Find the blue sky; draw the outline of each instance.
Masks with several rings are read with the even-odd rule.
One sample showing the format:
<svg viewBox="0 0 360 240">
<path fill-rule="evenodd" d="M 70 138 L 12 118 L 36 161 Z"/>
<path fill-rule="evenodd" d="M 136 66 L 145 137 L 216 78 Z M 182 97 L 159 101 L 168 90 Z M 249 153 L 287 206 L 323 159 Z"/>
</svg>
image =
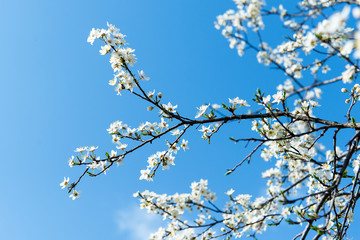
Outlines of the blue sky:
<svg viewBox="0 0 360 240">
<path fill-rule="evenodd" d="M 109 175 L 86 180 L 78 188 L 83 191 L 81 198 L 73 202 L 59 185 L 65 175 L 74 180 L 80 173 L 80 169 L 68 168 L 67 161 L 76 147 L 90 145 L 99 146 L 99 152 L 113 150 L 111 139 L 106 130 L 111 122 L 121 120 L 134 127 L 145 121 L 156 119 L 156 114 L 146 112 L 147 106 L 128 94 L 119 97 L 107 83 L 113 76 L 107 57 L 98 55 L 99 44 L 92 46 L 85 41 L 92 27 L 105 28 L 107 22 L 114 24 L 126 35 L 131 47 L 136 49 L 138 61 L 135 69 L 143 69 L 152 80 L 144 85 L 147 90 L 162 91 L 166 100 L 179 105 L 179 111 L 193 117 L 197 107 L 207 102 L 220 103 L 237 96 L 250 101 L 257 87 L 272 93 L 275 86 L 285 80 L 282 74 L 258 65 L 253 52 L 242 58 L 229 48 L 227 42 L 213 26 L 216 16 L 235 6 L 231 1 L 200 0 L 196 1 L 138 0 L 129 1 L 123 0 L 102 2 L 98 1 L 24 1 L 0 1 L 0 25 L 2 29 L 0 67 L 0 132 L 0 139 L 3 165 L 0 177 L 2 184 L 0 203 L 0 239 L 128 239 L 132 240 L 143 239 L 143 234 L 159 226 L 160 220 L 137 210 L 138 201 L 131 196 L 138 190 L 149 189 L 160 193 L 188 192 L 190 183 L 204 177 L 208 179 L 210 188 L 218 193 L 220 200 L 224 198 L 223 193 L 232 187 L 239 193 L 264 194 L 260 172 L 270 166 L 259 159 L 254 160 L 252 165 L 246 165 L 235 174 L 225 177 L 226 169 L 234 166 L 250 149 L 241 144 L 236 145 L 227 140 L 229 136 L 238 137 L 248 134 L 248 123 L 232 123 L 208 145 L 194 129 L 189 135 L 190 150 L 177 156 L 176 165 L 170 171 L 158 173 L 153 183 L 139 182 L 139 171 L 146 167 L 146 160 L 149 155 L 164 148 L 164 141 L 142 150 L 126 159 L 124 166 L 110 170 Z M 281 228 L 283 239 L 289 238 L 294 232 Z M 269 239 L 278 233 L 273 230 L 263 237 Z M 271 33 L 276 34 L 278 30 L 271 27 Z M 331 97 L 323 100 L 331 104 Z M 139 223 L 137 229 L 130 223 Z"/>
</svg>

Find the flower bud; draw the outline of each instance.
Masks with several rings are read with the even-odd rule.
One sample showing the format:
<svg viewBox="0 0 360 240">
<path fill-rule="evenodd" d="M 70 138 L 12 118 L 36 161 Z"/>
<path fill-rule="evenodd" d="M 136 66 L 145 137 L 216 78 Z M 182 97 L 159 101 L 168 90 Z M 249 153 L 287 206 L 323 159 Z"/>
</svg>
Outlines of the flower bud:
<svg viewBox="0 0 360 240">
<path fill-rule="evenodd" d="M 350 103 L 350 99 L 346 99 L 345 102 L 346 103 Z"/>
<path fill-rule="evenodd" d="M 161 92 L 159 92 L 158 95 L 159 98 L 163 98 L 161 97 L 163 96 Z"/>
<path fill-rule="evenodd" d="M 360 18 L 360 8 L 356 7 L 358 8 L 354 8 L 352 12 L 352 13 L 355 19 L 356 18 Z"/>
<path fill-rule="evenodd" d="M 343 88 L 342 87 L 341 92 L 345 93 L 349 91 L 345 88 Z"/>
<path fill-rule="evenodd" d="M 147 106 L 147 111 L 151 111 L 155 108 L 153 106 L 149 106 L 148 108 Z"/>
</svg>

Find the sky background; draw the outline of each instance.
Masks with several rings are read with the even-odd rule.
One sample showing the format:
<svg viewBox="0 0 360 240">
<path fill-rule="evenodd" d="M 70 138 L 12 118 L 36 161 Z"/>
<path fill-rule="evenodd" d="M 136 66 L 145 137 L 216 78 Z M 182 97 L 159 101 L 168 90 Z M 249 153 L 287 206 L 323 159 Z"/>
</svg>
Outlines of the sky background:
<svg viewBox="0 0 360 240">
<path fill-rule="evenodd" d="M 99 146 L 99 153 L 115 149 L 106 130 L 113 121 L 120 120 L 135 128 L 144 121 L 156 121 L 156 114 L 145 111 L 147 106 L 126 92 L 119 98 L 108 83 L 113 73 L 106 56 L 99 56 L 99 42 L 91 46 L 86 40 L 91 28 L 106 28 L 106 22 L 114 24 L 127 36 L 127 41 L 135 51 L 138 61 L 133 70 L 142 69 L 152 80 L 144 84 L 144 89 L 163 91 L 164 101 L 179 105 L 178 111 L 188 116 L 194 116 L 197 107 L 205 103 L 221 103 L 238 96 L 250 102 L 256 89 L 260 88 L 269 93 L 274 93 L 273 88 L 285 80 L 283 74 L 258 65 L 253 52 L 240 59 L 235 50 L 229 48 L 226 40 L 214 26 L 215 17 L 234 7 L 233 1 L 199 0 L 152 0 L 82 1 L 36 1 L 0 1 L 1 52 L 0 63 L 0 140 L 3 165 L 0 176 L 1 183 L 0 208 L 0 239 L 18 240 L 27 239 L 118 239 L 141 240 L 150 232 L 161 226 L 161 219 L 138 209 L 138 200 L 131 196 L 135 191 L 148 189 L 160 193 L 189 192 L 190 183 L 204 178 L 209 180 L 209 188 L 218 193 L 220 207 L 226 197 L 222 194 L 232 187 L 238 193 L 248 193 L 258 196 L 265 193 L 265 181 L 261 179 L 261 172 L 272 165 L 260 159 L 254 159 L 251 165 L 245 165 L 231 176 L 224 176 L 225 170 L 237 164 L 252 148 L 229 142 L 228 137 L 244 137 L 250 134 L 247 123 L 230 123 L 219 135 L 214 137 L 211 146 L 201 139 L 201 134 L 194 130 L 190 131 L 188 137 L 190 150 L 177 154 L 176 165 L 168 171 L 159 171 L 153 183 L 139 182 L 140 170 L 145 168 L 147 157 L 159 150 L 165 150 L 165 142 L 144 148 L 126 159 L 124 165 L 110 170 L 107 175 L 94 178 L 85 178 L 78 188 L 82 193 L 80 200 L 72 201 L 59 185 L 65 175 L 74 181 L 83 169 L 68 167 L 67 161 L 77 146 Z M 288 239 L 299 231 L 286 227 L 270 229 L 261 239 Z M 346 98 L 335 92 L 330 97 L 324 97 L 321 103 L 324 107 L 344 107 L 335 103 L 336 98 Z M 266 34 L 270 42 L 282 32 L 275 25 L 270 25 Z M 332 116 L 328 110 L 326 117 Z"/>
</svg>

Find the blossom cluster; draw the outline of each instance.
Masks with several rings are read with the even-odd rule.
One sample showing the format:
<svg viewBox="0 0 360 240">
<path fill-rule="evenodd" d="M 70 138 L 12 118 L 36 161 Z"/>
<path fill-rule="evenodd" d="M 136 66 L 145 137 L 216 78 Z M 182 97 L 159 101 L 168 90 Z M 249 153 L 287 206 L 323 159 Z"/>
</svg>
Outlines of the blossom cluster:
<svg viewBox="0 0 360 240">
<path fill-rule="evenodd" d="M 126 43 L 125 38 L 126 36 L 120 33 L 120 30 L 113 25 L 108 23 L 108 29 L 92 29 L 89 36 L 87 41 L 92 44 L 93 44 L 96 39 L 102 40 L 105 44 L 105 45 L 101 47 L 100 54 L 103 55 L 110 54 L 110 64 L 113 69 L 115 74 L 113 79 L 109 81 L 109 85 L 115 86 L 115 91 L 120 95 L 122 90 L 128 90 L 132 92 L 134 88 L 138 86 L 135 76 L 128 71 L 127 72 L 128 66 L 132 66 L 136 61 L 136 57 L 134 53 L 134 49 L 127 47 L 125 47 Z M 147 81 L 151 78 L 146 76 L 143 70 L 138 71 L 139 79 Z"/>
<path fill-rule="evenodd" d="M 141 202 L 140 207 L 149 210 L 147 211 L 162 215 L 164 220 L 169 219 L 170 221 L 166 229 L 161 228 L 155 233 L 150 236 L 150 239 L 162 239 L 168 236 L 172 239 L 192 239 L 198 235 L 194 230 L 188 227 L 190 223 L 187 221 L 182 221 L 182 216 L 187 211 L 199 211 L 198 218 L 194 221 L 197 227 L 204 225 L 207 220 L 213 221 L 215 220 L 205 216 L 207 207 L 204 205 L 204 201 L 216 201 L 216 194 L 208 189 L 208 181 L 202 179 L 198 182 L 193 182 L 191 185 L 191 193 L 169 195 L 163 194 L 158 194 L 148 191 L 134 193 L 134 197 L 139 197 Z M 215 235 L 215 231 L 209 229 L 204 233 L 202 235 L 202 239 L 210 239 Z"/>
</svg>

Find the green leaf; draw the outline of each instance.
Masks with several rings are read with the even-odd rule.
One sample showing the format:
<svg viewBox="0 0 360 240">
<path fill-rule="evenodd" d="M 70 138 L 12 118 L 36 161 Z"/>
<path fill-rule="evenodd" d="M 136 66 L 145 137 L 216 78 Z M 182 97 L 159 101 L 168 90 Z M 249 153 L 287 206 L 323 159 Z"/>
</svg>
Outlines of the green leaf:
<svg viewBox="0 0 360 240">
<path fill-rule="evenodd" d="M 228 107 L 223 103 L 222 102 L 222 107 L 227 110 L 228 110 Z"/>
<path fill-rule="evenodd" d="M 312 230 L 316 230 L 316 232 L 319 228 L 316 226 L 312 226 L 314 225 L 310 226 L 310 227 Z"/>
<path fill-rule="evenodd" d="M 285 220 L 288 224 L 293 225 L 298 223 L 296 222 L 294 222 L 294 221 L 290 219 L 287 219 Z"/>
<path fill-rule="evenodd" d="M 351 117 L 351 121 L 354 126 L 356 126 L 356 122 L 354 117 Z"/>
</svg>

